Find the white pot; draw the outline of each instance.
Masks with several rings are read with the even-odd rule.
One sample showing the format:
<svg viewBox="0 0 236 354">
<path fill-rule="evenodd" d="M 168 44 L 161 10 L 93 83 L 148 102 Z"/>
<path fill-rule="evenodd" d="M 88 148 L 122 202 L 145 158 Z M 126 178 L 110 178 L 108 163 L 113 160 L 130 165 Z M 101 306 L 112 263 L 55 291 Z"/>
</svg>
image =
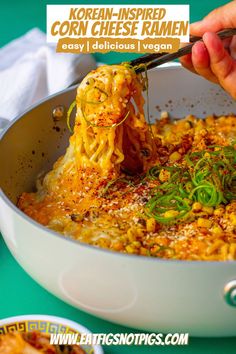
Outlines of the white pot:
<svg viewBox="0 0 236 354">
<path fill-rule="evenodd" d="M 64 105 L 67 110 L 75 95 L 75 89 L 70 89 L 48 99 L 16 119 L 2 135 L 0 143 L 0 162 L 1 170 L 0 179 L 2 190 L 0 196 L 0 223 L 3 236 L 11 252 L 24 269 L 40 284 L 48 290 L 71 305 L 113 322 L 141 329 L 162 332 L 187 332 L 195 336 L 236 336 L 236 278 L 236 261 L 220 262 L 175 261 L 121 254 L 97 248 L 74 241 L 49 230 L 35 222 L 18 210 L 14 204 L 21 192 L 31 190 L 37 174 L 45 168 L 49 169 L 53 162 L 65 149 L 68 138 L 68 132 L 63 130 L 66 126 L 65 119 L 57 124 L 60 128 L 60 133 L 53 129 L 52 110 L 59 104 Z M 156 107 L 169 111 L 171 115 L 179 117 L 192 113 L 202 117 L 212 113 L 218 114 L 236 112 L 236 103 L 218 87 L 186 71 L 176 64 L 151 71 L 149 75 L 150 113 L 153 119 L 160 114 Z"/>
</svg>

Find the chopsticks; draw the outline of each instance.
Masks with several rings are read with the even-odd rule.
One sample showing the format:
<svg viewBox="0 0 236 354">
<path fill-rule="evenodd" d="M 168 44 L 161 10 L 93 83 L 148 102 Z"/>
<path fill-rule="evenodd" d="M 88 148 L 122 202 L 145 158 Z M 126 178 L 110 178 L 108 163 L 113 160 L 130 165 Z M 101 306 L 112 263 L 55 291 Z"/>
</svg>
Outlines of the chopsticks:
<svg viewBox="0 0 236 354">
<path fill-rule="evenodd" d="M 190 40 L 191 44 L 186 45 L 185 47 L 181 48 L 176 52 L 172 53 L 161 53 L 147 54 L 140 57 L 129 62 L 130 66 L 136 67 L 135 70 L 138 73 L 148 70 L 183 56 L 191 53 L 194 43 L 198 41 L 202 41 L 202 37 L 190 36 Z M 216 33 L 222 40 L 231 37 L 236 34 L 236 28 L 229 28 Z M 146 65 L 141 65 L 144 64 Z"/>
</svg>

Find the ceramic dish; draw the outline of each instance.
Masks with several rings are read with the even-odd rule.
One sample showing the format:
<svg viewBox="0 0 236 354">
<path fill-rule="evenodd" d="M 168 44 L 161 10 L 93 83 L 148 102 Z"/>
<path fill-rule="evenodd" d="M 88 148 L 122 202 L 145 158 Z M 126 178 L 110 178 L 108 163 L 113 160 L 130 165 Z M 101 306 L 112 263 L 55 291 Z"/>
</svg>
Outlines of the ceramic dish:
<svg viewBox="0 0 236 354">
<path fill-rule="evenodd" d="M 26 332 L 39 331 L 44 334 L 55 334 L 59 333 L 62 334 L 87 333 L 91 333 L 88 329 L 81 325 L 75 322 L 71 321 L 67 319 L 54 316 L 40 315 L 27 315 L 23 316 L 19 316 L 7 318 L 0 321 L 0 334 L 6 334 L 12 332 Z M 103 354 L 102 346 L 94 346 L 94 347 L 86 345 L 82 347 L 87 354 Z"/>
</svg>

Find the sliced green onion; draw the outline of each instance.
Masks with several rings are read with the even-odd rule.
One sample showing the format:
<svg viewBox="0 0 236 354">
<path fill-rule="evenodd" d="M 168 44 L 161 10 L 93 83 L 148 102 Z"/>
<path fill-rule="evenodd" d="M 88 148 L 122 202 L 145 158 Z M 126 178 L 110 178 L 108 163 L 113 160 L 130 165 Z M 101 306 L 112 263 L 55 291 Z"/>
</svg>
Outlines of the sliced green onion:
<svg viewBox="0 0 236 354">
<path fill-rule="evenodd" d="M 191 203 L 198 201 L 204 206 L 215 207 L 222 203 L 227 204 L 231 200 L 236 198 L 236 149 L 232 146 L 218 147 L 217 145 L 218 150 L 211 151 L 211 150 L 190 153 L 185 156 L 186 165 L 182 166 L 164 166 L 158 165 L 151 168 L 146 174 L 146 178 L 150 180 L 158 180 L 158 185 L 151 189 L 151 197 L 145 206 L 146 215 L 154 218 L 157 222 L 165 224 L 170 223 L 175 223 L 192 218 L 191 212 Z M 162 169 L 169 171 L 170 175 L 169 180 L 161 183 L 159 175 Z M 165 217 L 165 212 L 173 210 L 177 212 L 173 217 Z M 210 148 L 215 148 L 215 145 Z"/>
<path fill-rule="evenodd" d="M 88 90 L 84 93 L 86 94 L 90 91 L 93 90 L 97 90 L 101 92 L 101 93 L 105 95 L 105 99 L 101 101 L 89 101 L 84 98 L 77 96 L 77 100 L 78 99 L 82 102 L 88 104 L 96 105 L 97 104 L 101 104 L 105 102 L 108 98 L 108 94 L 104 91 L 101 89 L 97 87 L 94 87 L 90 88 L 90 90 Z"/>
<path fill-rule="evenodd" d="M 76 100 L 72 102 L 68 110 L 67 115 L 67 126 L 70 132 L 73 133 L 73 131 L 70 124 L 70 120 L 71 114 L 76 105 Z"/>
</svg>

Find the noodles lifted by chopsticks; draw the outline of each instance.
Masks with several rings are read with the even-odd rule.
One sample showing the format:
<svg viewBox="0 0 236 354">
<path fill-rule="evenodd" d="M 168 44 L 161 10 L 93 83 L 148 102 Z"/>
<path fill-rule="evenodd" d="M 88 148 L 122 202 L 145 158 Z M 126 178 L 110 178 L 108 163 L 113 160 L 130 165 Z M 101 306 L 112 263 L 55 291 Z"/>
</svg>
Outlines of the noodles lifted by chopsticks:
<svg viewBox="0 0 236 354">
<path fill-rule="evenodd" d="M 88 74 L 79 86 L 76 99 L 77 111 L 74 129 L 74 133 L 70 140 L 70 145 L 64 157 L 55 167 L 53 172 L 47 178 L 47 185 L 50 185 L 49 179 L 56 175 L 70 173 L 73 169 L 75 173 L 79 169 L 84 169 L 88 168 L 95 169 L 101 176 L 110 173 L 115 175 L 118 174 L 122 164 L 126 164 L 127 153 L 129 160 L 127 166 L 131 171 L 137 169 L 137 162 L 141 172 L 147 168 L 147 164 L 151 159 L 155 152 L 154 147 L 144 115 L 142 91 L 143 87 L 133 69 L 120 65 L 113 66 L 102 66 Z M 142 149 L 148 149 L 149 153 L 148 159 L 143 159 L 141 153 Z"/>
<path fill-rule="evenodd" d="M 70 143 L 65 155 L 56 162 L 52 171 L 47 174 L 43 182 L 40 196 L 47 200 L 51 197 L 56 198 L 58 203 L 66 201 L 71 208 L 75 203 L 75 195 L 80 197 L 81 211 L 85 212 L 92 205 L 97 206 L 96 193 L 110 180 L 118 177 L 121 170 L 125 170 L 132 174 L 146 171 L 151 161 L 155 160 L 156 152 L 155 145 L 144 117 L 144 100 L 142 96 L 142 84 L 134 70 L 124 65 L 116 65 L 114 66 L 102 66 L 87 75 L 78 88 L 76 99 L 77 110 L 73 134 L 70 139 Z"/>
</svg>

